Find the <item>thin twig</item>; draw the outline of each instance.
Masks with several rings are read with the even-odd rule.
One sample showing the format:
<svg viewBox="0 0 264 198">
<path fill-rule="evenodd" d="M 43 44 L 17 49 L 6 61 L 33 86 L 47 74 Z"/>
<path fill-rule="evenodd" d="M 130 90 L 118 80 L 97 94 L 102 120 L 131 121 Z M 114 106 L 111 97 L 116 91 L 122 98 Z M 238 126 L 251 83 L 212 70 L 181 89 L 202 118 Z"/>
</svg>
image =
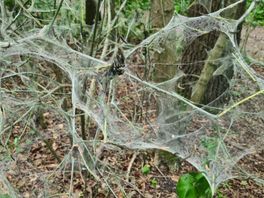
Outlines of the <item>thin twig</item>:
<svg viewBox="0 0 264 198">
<path fill-rule="evenodd" d="M 136 158 L 138 154 L 138 151 L 134 152 L 129 164 L 126 176 L 126 181 L 129 182 L 129 177 L 131 170 L 131 169 Z"/>
<path fill-rule="evenodd" d="M 255 93 L 256 94 L 251 95 L 246 98 L 245 98 L 238 102 L 233 105 L 222 112 L 217 116 L 220 117 L 221 117 L 234 108 L 247 101 L 257 96 L 257 95 L 264 94 L 264 90 L 261 90 Z"/>
<path fill-rule="evenodd" d="M 52 27 L 53 26 L 55 21 L 62 6 L 64 0 L 61 0 L 58 8 L 56 11 L 56 12 L 52 20 L 52 21 L 49 26 L 48 31 L 49 32 Z"/>
<path fill-rule="evenodd" d="M 252 2 L 249 7 L 243 15 L 237 20 L 236 25 L 234 30 L 236 31 L 237 30 L 239 25 L 243 22 L 244 22 L 246 17 L 251 13 L 253 9 L 255 9 L 256 4 L 256 0 L 252 1 Z"/>
</svg>

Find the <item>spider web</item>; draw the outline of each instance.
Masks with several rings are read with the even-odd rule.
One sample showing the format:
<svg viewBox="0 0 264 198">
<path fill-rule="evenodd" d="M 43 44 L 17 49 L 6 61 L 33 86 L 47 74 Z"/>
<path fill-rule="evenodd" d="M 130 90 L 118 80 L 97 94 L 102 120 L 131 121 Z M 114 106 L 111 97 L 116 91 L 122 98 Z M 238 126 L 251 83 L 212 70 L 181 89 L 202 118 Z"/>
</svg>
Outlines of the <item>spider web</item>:
<svg viewBox="0 0 264 198">
<path fill-rule="evenodd" d="M 57 26 L 52 27 L 52 32 L 48 24 L 40 29 L 19 32 L 19 34 L 14 34 L 6 28 L 13 19 L 12 14 L 6 15 L 2 13 L 1 24 L 0 59 L 1 63 L 0 94 L 1 115 L 0 119 L 0 133 L 2 146 L 7 147 L 10 138 L 15 124 L 21 123 L 26 127 L 30 125 L 34 126 L 34 114 L 41 108 L 55 113 L 67 126 L 64 132 L 72 137 L 72 147 L 65 155 L 58 169 L 62 172 L 64 166 L 73 162 L 79 152 L 79 163 L 92 174 L 95 178 L 100 179 L 101 163 L 97 158 L 95 150 L 101 145 L 115 145 L 138 150 L 157 149 L 169 151 L 186 160 L 205 175 L 210 184 L 213 191 L 224 181 L 244 173 L 237 164 L 240 159 L 249 154 L 263 150 L 263 113 L 264 105 L 258 101 L 263 101 L 264 78 L 258 74 L 246 63 L 237 46 L 233 32 L 239 20 L 226 19 L 220 16 L 224 9 L 204 16 L 190 18 L 179 15 L 174 16 L 166 27 L 151 35 L 136 46 L 125 44 L 126 67 L 123 76 L 114 76 L 110 79 L 103 74 L 111 67 L 111 62 L 89 56 L 85 53 L 72 49 L 65 38 L 71 27 Z M 175 87 L 184 74 L 179 67 L 174 77 L 168 80 L 158 83 L 144 76 L 144 67 L 155 68 L 155 63 L 146 61 L 143 56 L 139 58 L 144 64 L 134 63 L 133 59 L 147 50 L 150 55 L 163 52 L 166 45 L 172 48 L 187 45 L 200 36 L 213 31 L 219 31 L 226 35 L 232 48 L 231 52 L 220 59 L 215 60 L 220 67 L 215 71 L 214 76 L 221 75 L 229 67 L 233 68 L 234 76 L 229 82 L 230 88 L 226 91 L 230 96 L 229 103 L 217 108 L 218 114 L 209 113 L 208 109 L 216 108 L 209 105 L 198 106 L 175 91 Z M 83 140 L 79 134 L 79 117 L 75 115 L 80 109 L 95 123 L 96 135 L 88 141 Z M 44 75 L 48 68 L 53 72 L 55 67 L 60 70 L 62 76 L 69 85 L 70 89 L 70 95 L 56 95 L 56 90 L 67 85 L 49 75 Z M 4 173 L 8 171 L 9 160 L 2 160 L 0 164 L 0 178 L 11 195 L 16 196 L 16 192 L 7 180 Z M 181 65 L 182 50 L 178 50 L 177 61 L 174 65 Z M 70 102 L 69 109 L 62 108 L 66 97 Z M 241 124 L 249 128 L 241 131 Z M 250 126 L 250 123 L 259 125 L 259 127 Z M 44 66 L 37 62 L 48 63 Z M 43 178 L 47 179 L 48 175 L 44 174 Z M 71 5 L 67 0 L 65 5 Z M 42 84 L 37 78 L 42 79 Z"/>
</svg>

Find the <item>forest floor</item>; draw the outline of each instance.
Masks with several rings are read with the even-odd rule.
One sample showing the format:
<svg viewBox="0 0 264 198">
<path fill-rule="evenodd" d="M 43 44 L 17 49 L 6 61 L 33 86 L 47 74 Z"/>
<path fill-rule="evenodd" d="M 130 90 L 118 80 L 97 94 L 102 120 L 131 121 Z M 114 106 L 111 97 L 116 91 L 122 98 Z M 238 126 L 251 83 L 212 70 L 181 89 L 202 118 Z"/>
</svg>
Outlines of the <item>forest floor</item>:
<svg viewBox="0 0 264 198">
<path fill-rule="evenodd" d="M 117 183 L 111 187 L 118 197 L 123 197 L 123 192 L 119 189 L 123 188 L 129 197 L 139 197 L 156 198 L 160 197 L 167 198 L 172 198 L 176 197 L 176 184 L 181 174 L 196 170 L 184 160 L 179 160 L 179 167 L 175 169 L 170 169 L 164 164 L 156 166 L 154 162 L 154 152 L 123 150 L 116 152 L 104 149 L 101 158 L 106 158 L 106 161 L 118 170 L 127 171 L 132 161 L 133 163 L 130 172 L 130 182 L 125 182 L 126 178 L 118 178 L 112 174 L 113 178 L 109 178 L 111 174 L 107 175 L 109 181 L 115 182 L 117 180 L 123 181 L 120 187 Z M 6 174 L 7 178 L 23 197 L 69 197 L 65 194 L 70 190 L 70 180 L 71 176 L 67 167 L 63 170 L 56 170 L 59 163 L 50 152 L 41 138 L 39 138 L 29 147 L 21 143 L 20 147 L 21 149 L 20 153 L 14 151 L 19 148 L 13 148 L 14 154 L 16 160 L 9 163 L 9 170 Z M 246 179 L 232 179 L 223 183 L 214 197 L 223 198 L 264 198 L 264 186 L 258 183 L 251 178 Z M 51 145 L 61 159 L 70 151 L 70 140 L 63 131 L 66 124 L 60 122 L 58 116 L 46 111 L 44 114 L 47 126 L 43 131 L 44 136 L 48 139 L 52 139 Z M 97 182 L 92 178 L 87 180 L 85 185 L 83 181 L 83 174 L 76 174 L 73 181 L 72 180 L 74 193 L 71 197 L 90 197 L 94 198 L 113 197 L 108 187 L 104 184 Z M 250 33 L 246 50 L 250 55 L 258 60 L 264 61 L 264 28 L 257 27 Z M 264 151 L 247 156 L 239 162 L 247 167 L 247 170 L 253 170 L 256 175 L 264 178 Z M 264 67 L 256 64 L 253 68 L 264 77 Z M 147 164 L 151 167 L 150 173 L 143 175 L 141 168 Z M 14 130 L 14 136 L 22 131 L 18 125 Z M 41 177 L 50 173 L 49 182 L 45 183 L 47 181 Z M 47 188 L 50 195 L 54 196 L 49 196 L 44 193 Z M 261 126 L 254 126 L 251 130 L 255 127 L 264 127 L 264 122 Z M 245 127 L 240 130 L 249 130 Z"/>
</svg>

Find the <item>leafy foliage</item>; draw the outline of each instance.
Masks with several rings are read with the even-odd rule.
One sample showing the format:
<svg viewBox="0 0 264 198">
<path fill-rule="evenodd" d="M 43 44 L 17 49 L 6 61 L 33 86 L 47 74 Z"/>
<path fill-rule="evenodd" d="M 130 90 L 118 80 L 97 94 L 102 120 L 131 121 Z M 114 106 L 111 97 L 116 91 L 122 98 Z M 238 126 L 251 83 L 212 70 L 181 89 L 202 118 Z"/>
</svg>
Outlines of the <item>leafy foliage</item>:
<svg viewBox="0 0 264 198">
<path fill-rule="evenodd" d="M 144 165 L 141 170 L 141 172 L 145 175 L 149 174 L 150 172 L 150 165 Z"/>
<path fill-rule="evenodd" d="M 189 173 L 181 176 L 177 184 L 176 191 L 177 191 L 177 195 L 181 198 L 210 198 L 212 197 L 212 193 L 209 185 L 206 179 L 202 173 Z"/>
<path fill-rule="evenodd" d="M 256 7 L 256 8 L 250 15 L 247 20 L 248 23 L 254 26 L 264 26 L 264 0 L 260 0 L 257 6 Z M 251 0 L 249 0 L 248 3 L 249 6 L 252 1 L 253 0 Z"/>
<path fill-rule="evenodd" d="M 176 1 L 175 4 L 175 9 L 176 13 L 183 14 L 186 12 L 190 4 L 190 0 L 182 0 L 180 1 Z"/>
<path fill-rule="evenodd" d="M 150 182 L 150 184 L 152 188 L 156 188 L 158 183 L 158 182 L 154 177 Z"/>
<path fill-rule="evenodd" d="M 150 5 L 150 1 L 148 0 L 128 0 L 127 3 L 127 4 L 126 8 L 128 12 L 127 14 L 130 14 L 136 12 L 134 11 L 140 9 L 143 10 L 148 10 Z"/>
<path fill-rule="evenodd" d="M 206 150 L 207 154 L 207 158 L 205 164 L 207 164 L 211 161 L 215 159 L 216 154 L 218 145 L 219 143 L 219 139 L 215 137 L 205 137 L 201 140 L 201 144 Z"/>
</svg>

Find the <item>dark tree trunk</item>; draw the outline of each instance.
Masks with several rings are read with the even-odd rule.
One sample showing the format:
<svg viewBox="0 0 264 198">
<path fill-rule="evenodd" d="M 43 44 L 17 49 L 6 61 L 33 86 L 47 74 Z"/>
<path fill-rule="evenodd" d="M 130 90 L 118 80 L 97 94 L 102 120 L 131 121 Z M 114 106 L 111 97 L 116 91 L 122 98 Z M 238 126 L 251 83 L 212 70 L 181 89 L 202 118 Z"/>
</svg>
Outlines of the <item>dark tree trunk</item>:
<svg viewBox="0 0 264 198">
<path fill-rule="evenodd" d="M 93 25 L 95 20 L 96 14 L 96 10 L 97 4 L 95 0 L 86 0 L 85 11 L 86 12 L 86 16 L 85 21 L 87 25 Z"/>
<path fill-rule="evenodd" d="M 85 21 L 87 25 L 93 25 L 95 23 L 96 15 L 97 9 L 98 11 L 97 5 L 98 7 L 98 2 L 100 0 L 86 0 L 85 7 L 85 11 L 86 15 L 85 17 Z M 111 16 L 111 20 L 114 19 L 115 15 L 115 0 L 111 0 L 110 3 Z M 105 13 L 107 13 L 107 2 L 104 2 L 103 9 L 99 15 L 98 14 L 99 19 L 98 17 L 99 20 L 103 19 L 104 16 L 105 18 Z M 102 1 L 99 2 L 100 4 Z"/>
<path fill-rule="evenodd" d="M 207 34 L 203 34 L 197 38 L 186 47 L 183 53 L 182 60 L 180 61 L 186 65 L 181 68 L 187 76 L 182 79 L 181 86 L 183 88 L 182 95 L 190 99 L 193 91 L 192 88 L 198 80 L 204 65 L 204 64 L 208 57 L 208 52 L 213 49 L 220 34 L 220 32 L 213 31 Z M 220 103 L 226 102 L 222 100 L 228 98 L 222 95 L 229 87 L 229 79 L 231 79 L 233 75 L 233 71 L 232 66 L 225 75 L 213 76 L 210 80 L 208 84 L 203 98 L 201 102 L 204 104 L 212 103 L 210 102 L 215 101 L 214 106 Z M 213 12 L 232 3 L 236 2 L 236 0 L 225 0 L 223 3 L 223 0 L 209 0 L 205 3 L 208 5 L 194 4 L 189 8 L 187 15 L 190 17 L 194 17 L 203 15 L 209 12 Z M 240 4 L 231 11 L 223 13 L 224 17 L 238 19 L 244 12 L 245 6 L 245 2 Z M 239 43 L 240 31 L 237 35 L 238 41 Z M 228 51 L 228 46 L 226 46 L 226 52 Z M 222 55 L 224 56 L 227 54 L 225 53 Z M 220 100 L 216 100 L 218 97 Z"/>
</svg>

